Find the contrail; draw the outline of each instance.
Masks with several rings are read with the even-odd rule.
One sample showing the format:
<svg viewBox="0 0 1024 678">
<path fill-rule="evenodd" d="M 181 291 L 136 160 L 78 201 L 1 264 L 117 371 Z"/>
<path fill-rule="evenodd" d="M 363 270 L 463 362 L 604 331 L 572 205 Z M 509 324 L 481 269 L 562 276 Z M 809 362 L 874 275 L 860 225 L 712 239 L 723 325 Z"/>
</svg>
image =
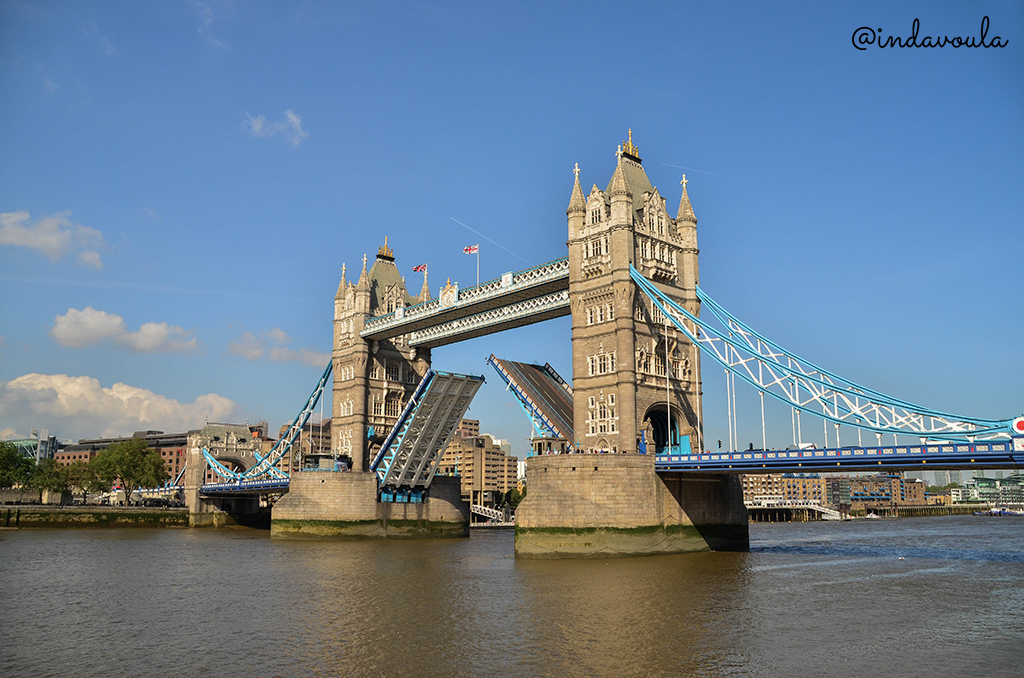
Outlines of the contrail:
<svg viewBox="0 0 1024 678">
<path fill-rule="evenodd" d="M 692 168 L 680 166 L 662 162 L 661 164 L 667 166 L 686 170 L 720 177 L 730 179 L 732 180 L 733 178 L 723 175 L 715 173 L 699 170 Z"/>
<path fill-rule="evenodd" d="M 65 279 L 42 278 L 36 279 L 18 276 L 0 276 L 0 281 L 38 285 L 48 285 L 104 289 L 132 290 L 150 292 L 162 292 L 178 294 L 188 294 L 259 299 L 276 299 L 294 301 L 321 301 L 317 299 L 271 294 L 262 294 L 226 291 L 195 289 L 186 288 L 169 285 L 144 284 L 120 281 L 102 282 L 94 282 L 76 281 Z"/>
<path fill-rule="evenodd" d="M 532 263 L 523 257 L 508 249 L 490 238 L 453 217 L 449 218 L 465 228 L 485 239 L 503 250 L 529 264 Z"/>
</svg>

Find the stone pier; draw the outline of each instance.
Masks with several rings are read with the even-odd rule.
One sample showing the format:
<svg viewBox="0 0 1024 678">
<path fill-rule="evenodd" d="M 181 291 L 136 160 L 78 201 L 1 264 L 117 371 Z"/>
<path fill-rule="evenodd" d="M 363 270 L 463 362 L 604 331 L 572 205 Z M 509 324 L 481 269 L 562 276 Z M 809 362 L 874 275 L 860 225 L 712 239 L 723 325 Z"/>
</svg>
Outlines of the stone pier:
<svg viewBox="0 0 1024 678">
<path fill-rule="evenodd" d="M 435 475 L 428 492 L 428 498 L 422 503 L 382 503 L 377 501 L 377 479 L 374 473 L 346 472 L 294 472 L 291 477 L 289 492 L 278 501 L 272 510 L 271 537 L 284 539 L 359 538 L 378 538 L 466 537 L 469 533 L 469 506 L 461 499 L 459 478 Z"/>
<path fill-rule="evenodd" d="M 655 473 L 653 455 L 570 454 L 536 456 L 527 460 L 527 495 L 516 510 L 515 553 L 518 558 L 598 558 L 718 550 L 745 550 L 749 548 L 747 514 L 738 477 L 724 474 L 673 474 L 663 477 Z"/>
</svg>

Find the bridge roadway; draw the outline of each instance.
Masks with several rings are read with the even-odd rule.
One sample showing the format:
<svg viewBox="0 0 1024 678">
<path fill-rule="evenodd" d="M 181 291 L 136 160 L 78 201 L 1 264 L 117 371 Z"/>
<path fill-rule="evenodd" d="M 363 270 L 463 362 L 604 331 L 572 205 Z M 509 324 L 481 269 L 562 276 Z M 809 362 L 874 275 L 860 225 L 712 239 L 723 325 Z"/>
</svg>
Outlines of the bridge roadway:
<svg viewBox="0 0 1024 678">
<path fill-rule="evenodd" d="M 444 289 L 438 298 L 371 319 L 359 335 L 365 340 L 379 340 L 409 334 L 409 346 L 431 348 L 567 315 L 570 311 L 568 294 L 569 282 L 569 264 L 566 256 L 526 270 L 506 273 L 502 277 L 460 290 L 455 286 Z"/>
<path fill-rule="evenodd" d="M 908 445 L 791 450 L 755 450 L 739 452 L 689 455 L 658 455 L 655 465 L 657 472 L 693 471 L 755 474 L 759 473 L 906 470 L 947 470 L 981 468 L 1018 468 L 1024 466 L 1024 439 L 1016 438 L 1012 440 L 977 442 L 949 442 Z"/>
<path fill-rule="evenodd" d="M 1015 446 L 1024 448 L 1024 440 L 1017 438 L 1013 441 L 885 446 L 868 448 L 856 447 L 825 449 L 750 451 L 693 455 L 656 455 L 655 468 L 657 473 L 690 472 L 710 472 L 744 474 L 773 473 L 852 472 L 996 468 L 1003 469 L 1024 467 L 1024 449 L 1015 451 Z M 226 496 L 288 491 L 288 479 L 268 479 L 264 480 L 244 480 L 204 485 L 201 491 L 204 496 Z"/>
</svg>

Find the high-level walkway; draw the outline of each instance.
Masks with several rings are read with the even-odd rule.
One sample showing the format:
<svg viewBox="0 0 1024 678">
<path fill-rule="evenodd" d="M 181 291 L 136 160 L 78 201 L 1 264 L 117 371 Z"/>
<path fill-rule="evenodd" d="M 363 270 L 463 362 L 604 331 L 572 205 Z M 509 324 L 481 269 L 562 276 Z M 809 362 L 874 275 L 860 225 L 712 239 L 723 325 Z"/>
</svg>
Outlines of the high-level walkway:
<svg viewBox="0 0 1024 678">
<path fill-rule="evenodd" d="M 365 340 L 380 340 L 409 334 L 409 346 L 431 348 L 535 323 L 569 314 L 569 258 L 560 258 L 522 271 L 505 273 L 502 277 L 462 290 L 451 284 L 443 289 L 440 297 L 369 320 L 360 335 Z"/>
</svg>

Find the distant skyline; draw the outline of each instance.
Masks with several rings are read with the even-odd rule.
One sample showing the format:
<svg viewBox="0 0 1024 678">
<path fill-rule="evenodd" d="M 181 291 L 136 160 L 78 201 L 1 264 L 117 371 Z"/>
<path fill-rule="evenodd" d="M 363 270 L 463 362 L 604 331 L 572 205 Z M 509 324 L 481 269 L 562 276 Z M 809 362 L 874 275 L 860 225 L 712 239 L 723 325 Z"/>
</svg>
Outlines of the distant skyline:
<svg viewBox="0 0 1024 678">
<path fill-rule="evenodd" d="M 576 162 L 585 191 L 610 180 L 616 147 L 631 129 L 649 178 L 671 205 L 678 204 L 682 172 L 698 221 L 701 285 L 712 297 L 757 330 L 824 368 L 905 400 L 960 415 L 1000 418 L 1024 414 L 1024 279 L 1020 241 L 1024 176 L 1024 8 L 1020 3 L 705 4 L 693 2 L 572 5 L 242 3 L 231 0 L 125 4 L 22 1 L 0 4 L 0 438 L 24 437 L 35 427 L 69 439 L 201 427 L 205 421 L 269 421 L 272 432 L 293 419 L 330 356 L 333 299 L 344 264 L 351 278 L 387 238 L 410 289 L 418 293 L 426 263 L 433 296 L 449 277 L 464 287 L 476 282 L 476 259 L 462 249 L 479 243 L 481 281 L 564 256 L 567 205 Z M 468 415 L 525 457 L 531 424 L 484 361 L 488 354 L 551 365 L 571 379 L 570 320 L 564 318 L 434 350 L 435 368 L 487 377 Z M 922 35 L 975 36 L 985 17 L 1005 48 L 855 48 L 854 30 L 866 26 L 886 36 L 909 36 L 916 18 Z M 706 446 L 728 441 L 724 372 L 703 358 Z M 739 392 L 739 447 L 762 440 L 757 392 Z M 792 440 L 788 408 L 769 403 L 768 445 L 781 448 Z M 803 417 L 803 440 L 822 443 L 822 422 Z"/>
</svg>

